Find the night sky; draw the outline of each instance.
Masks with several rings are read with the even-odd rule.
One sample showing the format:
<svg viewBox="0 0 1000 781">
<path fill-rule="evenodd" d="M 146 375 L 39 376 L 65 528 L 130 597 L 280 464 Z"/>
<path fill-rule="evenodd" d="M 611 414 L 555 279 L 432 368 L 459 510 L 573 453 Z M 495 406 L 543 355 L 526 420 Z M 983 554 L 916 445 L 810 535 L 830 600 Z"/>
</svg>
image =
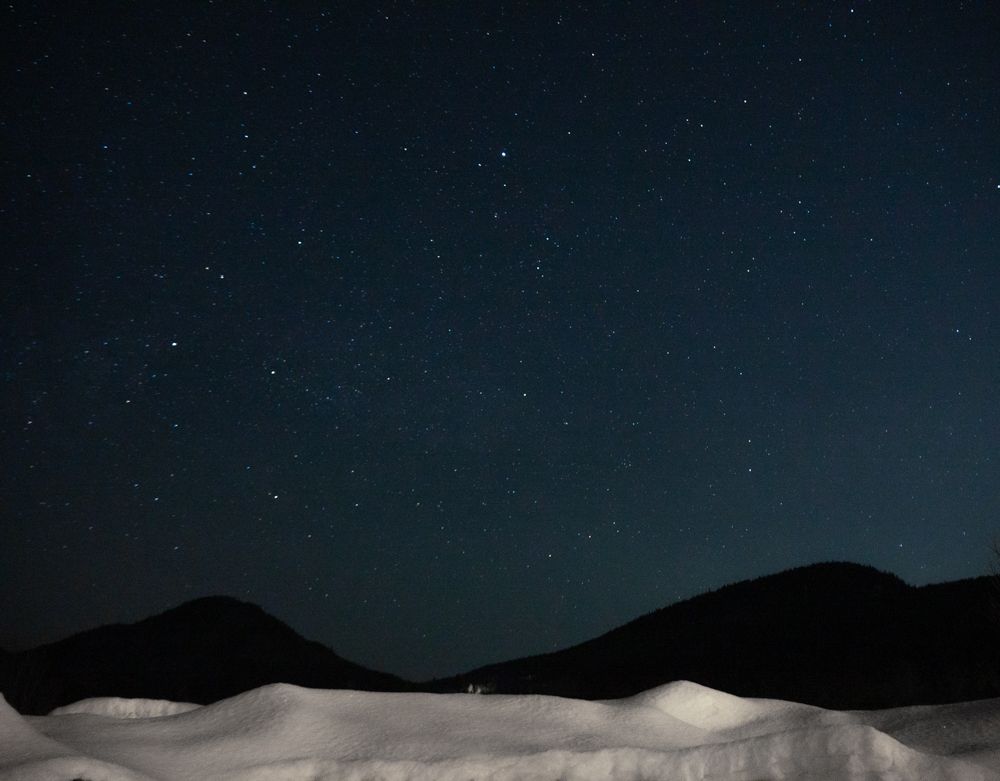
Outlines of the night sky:
<svg viewBox="0 0 1000 781">
<path fill-rule="evenodd" d="M 853 560 L 893 571 L 914 585 L 986 573 L 1000 520 L 1000 14 L 995 3 L 481 3 L 71 3 L 13 2 L 0 10 L 3 71 L 0 332 L 0 647 L 23 648 L 106 622 L 136 620 L 201 595 L 228 594 L 254 602 L 350 660 L 421 679 L 576 643 L 668 603 L 741 579 L 822 560 Z"/>
</svg>

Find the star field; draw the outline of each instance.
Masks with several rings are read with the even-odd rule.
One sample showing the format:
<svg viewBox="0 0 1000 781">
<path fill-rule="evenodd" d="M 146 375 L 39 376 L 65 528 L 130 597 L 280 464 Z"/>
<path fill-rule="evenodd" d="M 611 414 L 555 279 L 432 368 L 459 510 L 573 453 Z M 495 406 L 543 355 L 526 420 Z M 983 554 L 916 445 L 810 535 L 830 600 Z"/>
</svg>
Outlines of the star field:
<svg viewBox="0 0 1000 781">
<path fill-rule="evenodd" d="M 134 620 L 197 596 L 222 592 L 253 601 L 351 660 L 418 679 L 576 643 L 665 604 L 732 581 L 829 558 L 867 562 L 917 584 L 985 573 L 999 514 L 1000 227 L 1000 19 L 989 3 L 772 5 L 672 3 L 344 4 L 263 2 L 245 7 L 212 2 L 90 8 L 40 3 L 4 7 L 3 224 L 0 544 L 0 648 L 25 647 L 103 622 Z"/>
</svg>

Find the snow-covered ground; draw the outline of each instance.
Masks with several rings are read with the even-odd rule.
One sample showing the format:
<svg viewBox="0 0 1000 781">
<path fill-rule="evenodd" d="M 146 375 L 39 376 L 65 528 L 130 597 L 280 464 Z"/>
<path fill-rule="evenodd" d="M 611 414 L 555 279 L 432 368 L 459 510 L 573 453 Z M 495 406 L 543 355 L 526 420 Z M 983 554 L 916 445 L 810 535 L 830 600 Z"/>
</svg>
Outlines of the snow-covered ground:
<svg viewBox="0 0 1000 781">
<path fill-rule="evenodd" d="M 4 781 L 131 781 L 155 779 L 162 781 L 311 781 L 375 779 L 565 781 L 647 779 L 659 781 L 789 779 L 1000 780 L 1000 699 L 953 705 L 866 712 L 836 712 L 788 702 L 739 698 L 687 682 L 676 682 L 621 701 L 589 702 L 538 696 L 499 696 L 365 693 L 306 689 L 287 685 L 270 685 L 206 707 L 144 700 L 95 699 L 62 708 L 46 717 L 23 717 L 0 700 L 0 778 Z"/>
</svg>

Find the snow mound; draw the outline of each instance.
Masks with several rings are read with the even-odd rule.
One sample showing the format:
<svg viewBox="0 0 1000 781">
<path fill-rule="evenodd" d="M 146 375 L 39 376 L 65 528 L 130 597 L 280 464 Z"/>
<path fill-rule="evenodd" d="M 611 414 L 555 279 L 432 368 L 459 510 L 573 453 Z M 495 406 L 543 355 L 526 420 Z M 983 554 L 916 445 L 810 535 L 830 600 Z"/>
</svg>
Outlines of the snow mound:
<svg viewBox="0 0 1000 781">
<path fill-rule="evenodd" d="M 780 717 L 796 711 L 810 714 L 822 710 L 814 707 L 781 701 L 748 699 L 735 696 L 687 681 L 677 681 L 653 689 L 623 701 L 654 708 L 694 726 L 708 730 L 725 730 L 743 726 L 764 719 Z"/>
<path fill-rule="evenodd" d="M 202 706 L 189 703 L 177 703 L 164 700 L 142 699 L 131 699 L 111 697 L 85 699 L 69 705 L 54 709 L 47 715 L 54 716 L 85 713 L 87 714 L 117 718 L 155 718 L 175 715 L 191 711 Z"/>
<path fill-rule="evenodd" d="M 861 713 L 841 713 L 784 702 L 741 698 L 680 681 L 621 701 L 589 702 L 542 696 L 399 694 L 313 690 L 287 685 L 270 685 L 206 707 L 101 698 L 61 709 L 60 715 L 22 717 L 5 704 L 0 709 L 0 781 L 68 781 L 78 777 L 93 781 L 446 781 L 611 781 L 725 779 L 732 781 L 846 779 L 890 781 L 1000 781 L 1000 699 L 954 706 Z"/>
</svg>

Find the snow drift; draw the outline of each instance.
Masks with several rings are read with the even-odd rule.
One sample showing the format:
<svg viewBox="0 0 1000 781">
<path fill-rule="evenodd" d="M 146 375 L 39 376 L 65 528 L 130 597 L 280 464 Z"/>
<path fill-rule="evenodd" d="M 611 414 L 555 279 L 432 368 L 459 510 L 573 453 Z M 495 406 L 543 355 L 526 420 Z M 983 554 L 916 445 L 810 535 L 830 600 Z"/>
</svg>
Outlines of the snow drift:
<svg viewBox="0 0 1000 781">
<path fill-rule="evenodd" d="M 4 781 L 210 781 L 301 781 L 425 779 L 429 781 L 508 780 L 675 779 L 934 779 L 1000 781 L 1000 700 L 867 712 L 838 712 L 782 701 L 739 698 L 687 682 L 676 682 L 624 700 L 593 702 L 542 696 L 497 696 L 369 693 L 307 689 L 283 684 L 266 686 L 208 706 L 113 698 L 86 700 L 43 717 L 24 717 L 0 701 L 0 778 Z"/>
</svg>

